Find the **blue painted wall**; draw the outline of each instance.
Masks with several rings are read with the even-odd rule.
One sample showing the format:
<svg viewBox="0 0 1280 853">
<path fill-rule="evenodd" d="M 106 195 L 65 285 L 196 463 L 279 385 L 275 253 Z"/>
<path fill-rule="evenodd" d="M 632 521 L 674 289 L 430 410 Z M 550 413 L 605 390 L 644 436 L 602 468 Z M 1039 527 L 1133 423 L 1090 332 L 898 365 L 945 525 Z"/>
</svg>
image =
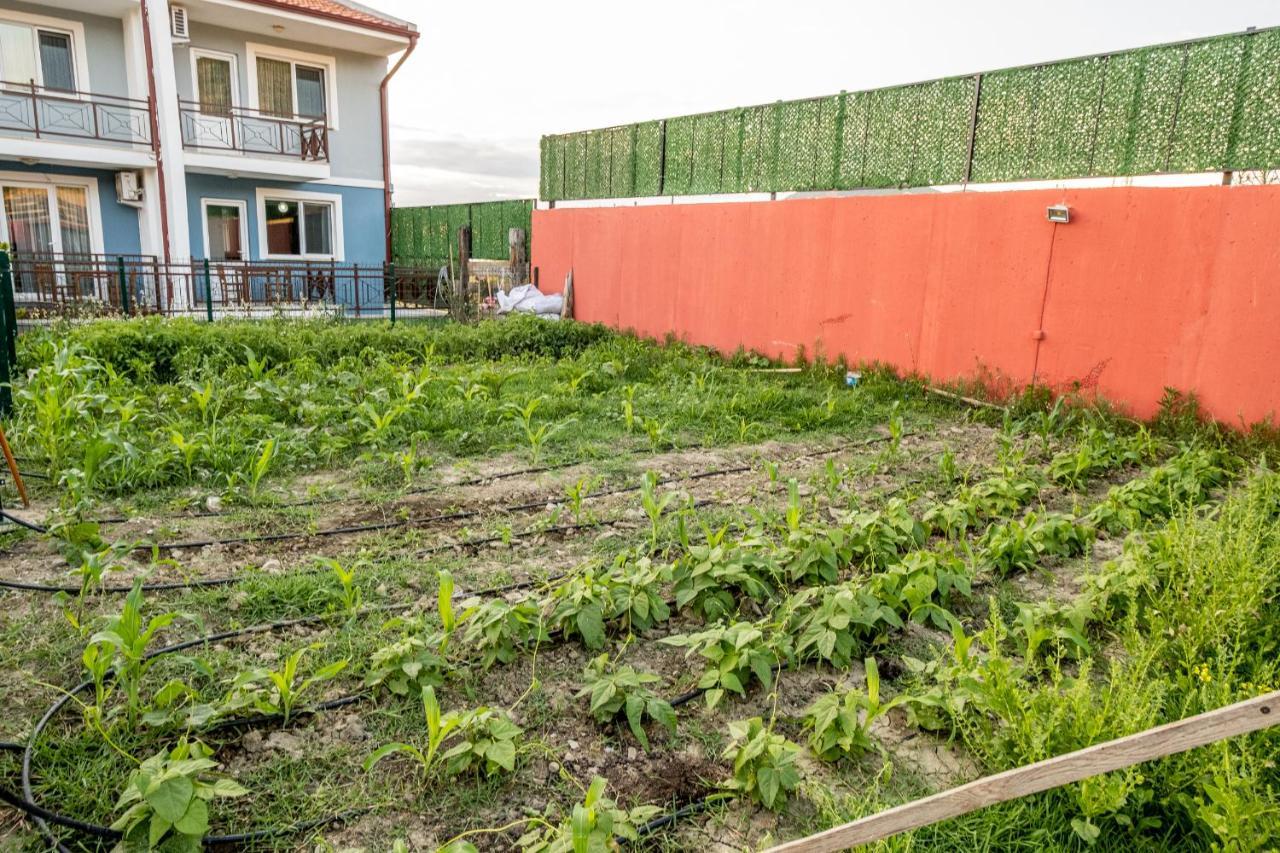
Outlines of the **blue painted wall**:
<svg viewBox="0 0 1280 853">
<path fill-rule="evenodd" d="M 97 177 L 100 206 L 99 215 L 103 230 L 104 249 L 107 254 L 139 254 L 141 250 L 138 216 L 138 210 L 118 203 L 115 191 L 115 172 L 62 166 L 25 165 L 20 162 L 0 160 L 0 172 L 14 172 Z"/>
<path fill-rule="evenodd" d="M 344 251 L 344 263 L 381 264 L 386 262 L 384 195 L 380 189 L 346 187 L 323 184 L 266 181 L 197 174 L 187 174 L 188 216 L 192 257 L 203 258 L 205 254 L 201 199 L 241 200 L 246 203 L 248 214 L 247 226 L 251 259 L 262 259 L 262 248 L 259 244 L 258 219 L 260 212 L 256 210 L 256 191 L 259 187 L 341 195 L 342 199 Z"/>
</svg>

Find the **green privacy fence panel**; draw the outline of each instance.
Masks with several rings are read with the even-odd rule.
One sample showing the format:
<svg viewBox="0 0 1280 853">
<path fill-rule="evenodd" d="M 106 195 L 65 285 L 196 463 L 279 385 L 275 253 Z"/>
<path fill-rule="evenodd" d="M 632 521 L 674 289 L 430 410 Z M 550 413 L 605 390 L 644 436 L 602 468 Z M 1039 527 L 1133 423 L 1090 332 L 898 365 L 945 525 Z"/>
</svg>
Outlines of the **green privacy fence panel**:
<svg viewBox="0 0 1280 853">
<path fill-rule="evenodd" d="M 715 112 L 543 138 L 541 196 L 547 200 L 668 195 L 901 187 L 952 183 L 1271 168 L 1280 166 L 1280 28 L 1264 30 L 909 85 Z"/>
<path fill-rule="evenodd" d="M 528 199 L 464 204 L 394 208 L 392 214 L 393 259 L 398 263 L 413 262 L 435 264 L 457 258 L 457 235 L 459 227 L 468 226 L 472 228 L 472 258 L 503 259 L 509 257 L 508 234 L 509 228 L 521 228 L 525 230 L 527 255 L 533 201 Z"/>
</svg>

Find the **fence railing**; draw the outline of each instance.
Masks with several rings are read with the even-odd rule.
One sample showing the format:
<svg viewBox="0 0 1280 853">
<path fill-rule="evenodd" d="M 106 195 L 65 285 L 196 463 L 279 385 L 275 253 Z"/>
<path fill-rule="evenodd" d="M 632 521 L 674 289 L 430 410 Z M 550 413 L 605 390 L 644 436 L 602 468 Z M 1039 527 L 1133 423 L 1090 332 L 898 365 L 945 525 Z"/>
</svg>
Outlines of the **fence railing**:
<svg viewBox="0 0 1280 853">
<path fill-rule="evenodd" d="M 154 314 L 212 319 L 228 317 L 254 318 L 271 316 L 404 319 L 444 315 L 446 293 L 437 292 L 438 269 L 393 265 L 370 265 L 324 261 L 279 262 L 194 260 L 166 263 L 157 257 L 48 254 L 17 254 L 11 257 L 8 298 L 13 304 L 15 326 L 20 329 L 66 319 L 83 320 L 100 317 Z"/>
<path fill-rule="evenodd" d="M 151 107 L 148 101 L 87 92 L 51 89 L 30 81 L 26 83 L 0 82 L 0 134 L 11 136 L 25 136 L 37 139 L 57 137 L 126 145 L 151 145 Z"/>
<path fill-rule="evenodd" d="M 182 137 L 185 148 L 202 151 L 290 157 L 306 161 L 328 162 L 329 158 L 329 131 L 326 119 L 295 116 L 282 116 L 247 108 L 214 106 L 183 100 L 179 105 Z"/>
<path fill-rule="evenodd" d="M 1280 27 L 928 82 L 637 123 L 612 128 L 542 137 L 540 197 L 547 200 L 928 186 L 941 184 L 1212 171 L 1243 171 L 1280 167 Z"/>
</svg>

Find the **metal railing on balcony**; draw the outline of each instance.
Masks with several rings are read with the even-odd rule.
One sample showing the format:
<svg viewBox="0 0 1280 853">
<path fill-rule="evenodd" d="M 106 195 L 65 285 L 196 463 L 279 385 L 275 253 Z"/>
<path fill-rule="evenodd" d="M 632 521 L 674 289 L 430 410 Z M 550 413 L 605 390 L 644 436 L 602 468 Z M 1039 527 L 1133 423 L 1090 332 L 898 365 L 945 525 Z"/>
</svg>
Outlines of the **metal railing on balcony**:
<svg viewBox="0 0 1280 853">
<path fill-rule="evenodd" d="M 185 148 L 202 151 L 289 157 L 308 162 L 327 162 L 329 158 L 329 128 L 325 119 L 299 116 L 283 116 L 240 107 L 213 106 L 190 101 L 181 101 L 179 105 L 183 143 Z"/>
<path fill-rule="evenodd" d="M 152 111 L 149 101 L 80 91 L 51 89 L 29 81 L 25 83 L 0 82 L 0 135 L 23 136 L 37 139 L 50 138 L 66 138 L 123 145 L 150 145 L 152 141 Z"/>
<path fill-rule="evenodd" d="M 406 318 L 443 315 L 445 294 L 437 292 L 438 269 L 355 264 L 332 261 L 271 262 L 194 260 L 165 263 L 157 257 L 15 253 L 12 258 L 13 289 L 19 327 L 41 326 L 56 320 L 144 314 L 158 314 L 208 319 L 273 317 Z"/>
</svg>

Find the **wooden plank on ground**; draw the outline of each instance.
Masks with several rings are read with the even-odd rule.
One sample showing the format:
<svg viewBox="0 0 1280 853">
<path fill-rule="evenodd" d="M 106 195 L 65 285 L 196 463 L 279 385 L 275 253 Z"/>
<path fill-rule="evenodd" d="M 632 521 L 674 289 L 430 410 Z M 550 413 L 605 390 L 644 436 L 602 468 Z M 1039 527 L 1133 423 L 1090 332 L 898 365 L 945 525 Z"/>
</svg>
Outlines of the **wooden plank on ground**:
<svg viewBox="0 0 1280 853">
<path fill-rule="evenodd" d="M 768 853 L 827 853 L 870 843 L 1005 802 L 1162 757 L 1180 753 L 1224 739 L 1280 725 L 1280 690 L 1246 701 L 1050 759 L 997 774 L 800 839 L 771 848 Z"/>
</svg>

